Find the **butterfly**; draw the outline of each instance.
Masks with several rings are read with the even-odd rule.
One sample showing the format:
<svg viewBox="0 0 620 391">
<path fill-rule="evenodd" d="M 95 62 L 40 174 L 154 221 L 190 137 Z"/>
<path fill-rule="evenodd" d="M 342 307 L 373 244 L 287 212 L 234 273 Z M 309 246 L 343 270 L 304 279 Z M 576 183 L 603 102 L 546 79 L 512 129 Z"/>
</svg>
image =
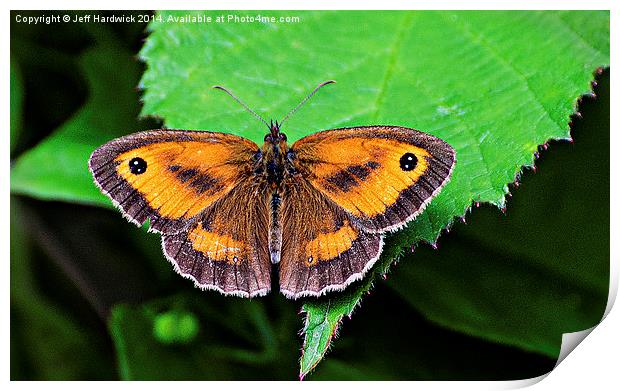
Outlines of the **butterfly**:
<svg viewBox="0 0 620 391">
<path fill-rule="evenodd" d="M 401 228 L 419 215 L 450 179 L 456 160 L 455 150 L 443 140 L 413 129 L 397 126 L 363 126 L 326 130 L 304 137 L 290 145 L 281 129 L 281 124 L 321 87 L 334 82 L 330 80 L 321 84 L 281 121 L 268 123 L 222 86 L 215 87 L 226 92 L 269 127 L 262 147 L 243 137 L 217 132 L 163 129 L 140 132 L 112 140 L 94 151 L 89 160 L 89 168 L 98 187 L 130 221 L 140 226 L 149 219 L 150 231 L 161 233 L 163 252 L 179 274 L 194 281 L 197 287 L 243 297 L 252 297 L 266 295 L 271 289 L 272 265 L 277 265 L 280 292 L 289 298 L 319 296 L 331 291 L 340 291 L 363 277 L 378 259 L 382 251 L 384 234 Z"/>
</svg>

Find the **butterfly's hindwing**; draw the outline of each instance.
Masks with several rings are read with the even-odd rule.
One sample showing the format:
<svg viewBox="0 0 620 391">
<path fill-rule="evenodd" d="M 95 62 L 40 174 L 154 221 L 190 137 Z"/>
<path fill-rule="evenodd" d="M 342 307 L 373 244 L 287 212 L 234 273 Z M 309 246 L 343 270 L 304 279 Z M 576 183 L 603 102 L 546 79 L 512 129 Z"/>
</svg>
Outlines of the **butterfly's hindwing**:
<svg viewBox="0 0 620 391">
<path fill-rule="evenodd" d="M 180 274 L 193 280 L 199 288 L 217 290 L 225 294 L 249 297 L 265 295 L 270 290 L 270 278 L 271 266 L 267 249 L 268 217 L 269 211 L 264 190 L 257 191 L 250 179 L 235 187 L 229 194 L 206 209 L 186 231 L 170 235 L 163 235 L 163 246 L 165 255 Z"/>
<path fill-rule="evenodd" d="M 318 296 L 330 291 L 342 290 L 352 282 L 361 278 L 380 256 L 382 245 L 382 238 L 380 234 L 374 234 L 361 231 L 345 212 L 316 190 L 304 178 L 295 178 L 287 186 L 282 199 L 281 214 L 283 234 L 280 268 L 280 289 L 283 294 L 294 299 L 304 296 Z"/>
</svg>

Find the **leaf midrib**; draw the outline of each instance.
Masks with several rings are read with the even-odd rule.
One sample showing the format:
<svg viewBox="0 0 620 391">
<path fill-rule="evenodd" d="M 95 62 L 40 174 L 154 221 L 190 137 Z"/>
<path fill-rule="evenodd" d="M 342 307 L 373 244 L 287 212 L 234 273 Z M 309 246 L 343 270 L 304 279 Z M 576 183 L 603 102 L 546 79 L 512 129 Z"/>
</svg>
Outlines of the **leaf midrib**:
<svg viewBox="0 0 620 391">
<path fill-rule="evenodd" d="M 407 31 L 411 28 L 413 19 L 413 13 L 409 12 L 404 15 L 394 39 L 388 50 L 388 59 L 386 68 L 379 91 L 374 103 L 374 108 L 373 123 L 377 123 L 380 111 L 383 106 L 389 83 L 393 77 L 396 63 L 400 53 L 400 48 L 404 39 L 405 33 Z"/>
</svg>

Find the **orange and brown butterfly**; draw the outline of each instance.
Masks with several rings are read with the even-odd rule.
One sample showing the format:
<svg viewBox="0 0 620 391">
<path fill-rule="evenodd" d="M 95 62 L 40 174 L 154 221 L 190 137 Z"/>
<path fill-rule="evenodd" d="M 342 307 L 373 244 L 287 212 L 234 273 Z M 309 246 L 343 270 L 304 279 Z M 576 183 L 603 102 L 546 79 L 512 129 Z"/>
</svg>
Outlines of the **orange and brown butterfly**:
<svg viewBox="0 0 620 391">
<path fill-rule="evenodd" d="M 381 255 L 384 234 L 398 229 L 417 217 L 448 181 L 455 165 L 455 151 L 448 143 L 426 133 L 399 126 L 365 126 L 326 130 L 307 136 L 289 145 L 279 126 L 322 86 L 334 82 L 328 81 L 321 84 L 279 123 L 268 123 L 222 87 L 216 87 L 228 93 L 269 127 L 262 148 L 246 138 L 217 132 L 161 129 L 137 133 L 113 140 L 94 151 L 89 161 L 89 167 L 98 186 L 129 220 L 140 226 L 149 219 L 151 231 L 161 233 L 163 251 L 178 273 L 193 280 L 197 287 L 216 290 L 224 294 L 250 297 L 266 295 L 271 287 L 271 264 L 279 264 L 279 290 L 287 297 L 319 296 L 331 291 L 338 291 L 364 276 Z"/>
</svg>

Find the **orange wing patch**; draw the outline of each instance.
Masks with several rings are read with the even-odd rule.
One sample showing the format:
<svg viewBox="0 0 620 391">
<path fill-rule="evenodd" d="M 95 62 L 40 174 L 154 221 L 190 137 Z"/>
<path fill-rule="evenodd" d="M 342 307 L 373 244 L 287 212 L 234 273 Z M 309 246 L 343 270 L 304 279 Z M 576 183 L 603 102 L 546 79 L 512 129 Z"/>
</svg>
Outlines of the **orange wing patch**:
<svg viewBox="0 0 620 391">
<path fill-rule="evenodd" d="M 310 240 L 305 246 L 306 252 L 306 265 L 310 266 L 322 261 L 330 261 L 351 248 L 354 242 L 359 236 L 358 232 L 352 228 L 349 221 L 345 220 L 340 228 L 336 228 L 335 231 L 321 232 L 317 234 L 315 238 Z"/>
<path fill-rule="evenodd" d="M 173 219 L 184 217 L 191 218 L 225 194 L 238 182 L 240 175 L 239 167 L 232 166 L 229 161 L 237 152 L 233 145 L 221 144 L 207 144 L 198 141 L 182 142 L 165 142 L 153 144 L 131 150 L 120 155 L 115 159 L 118 174 L 142 194 L 151 208 L 157 210 L 162 217 Z M 146 164 L 146 171 L 138 175 L 132 173 L 130 163 L 135 158 L 143 159 Z"/>
<path fill-rule="evenodd" d="M 189 232 L 188 237 L 192 244 L 193 249 L 200 252 L 207 258 L 217 261 L 226 261 L 232 264 L 241 260 L 248 261 L 244 255 L 248 252 L 246 243 L 242 241 L 236 240 L 230 235 L 216 233 L 205 229 L 200 222 Z"/>
</svg>

